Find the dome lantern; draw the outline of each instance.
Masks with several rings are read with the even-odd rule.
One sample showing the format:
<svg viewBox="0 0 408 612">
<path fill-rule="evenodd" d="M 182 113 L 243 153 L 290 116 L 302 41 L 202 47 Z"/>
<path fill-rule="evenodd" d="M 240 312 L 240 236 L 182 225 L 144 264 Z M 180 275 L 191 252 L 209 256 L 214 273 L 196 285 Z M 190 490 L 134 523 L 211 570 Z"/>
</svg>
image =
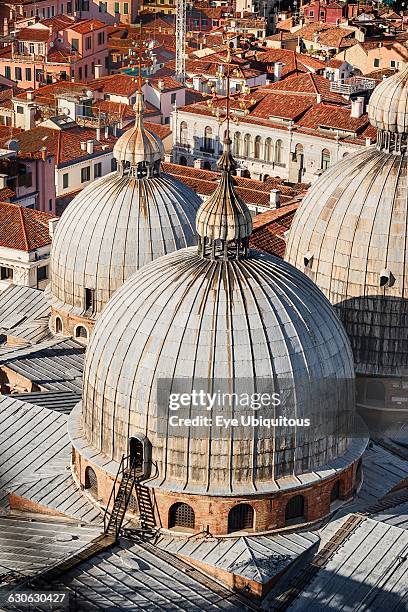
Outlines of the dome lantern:
<svg viewBox="0 0 408 612">
<path fill-rule="evenodd" d="M 406 151 L 407 147 L 408 121 L 408 64 L 406 67 L 392 76 L 386 79 L 376 87 L 370 99 L 368 107 L 368 115 L 371 123 L 377 130 L 377 148 L 386 152 L 399 154 Z"/>
<path fill-rule="evenodd" d="M 252 218 L 248 207 L 236 191 L 232 173 L 237 166 L 231 152 L 231 140 L 227 129 L 224 141 L 224 150 L 217 164 L 222 173 L 218 186 L 214 192 L 200 207 L 197 214 L 196 227 L 198 238 L 198 250 L 201 257 L 213 259 L 239 259 L 248 256 L 249 238 L 252 231 Z"/>
</svg>

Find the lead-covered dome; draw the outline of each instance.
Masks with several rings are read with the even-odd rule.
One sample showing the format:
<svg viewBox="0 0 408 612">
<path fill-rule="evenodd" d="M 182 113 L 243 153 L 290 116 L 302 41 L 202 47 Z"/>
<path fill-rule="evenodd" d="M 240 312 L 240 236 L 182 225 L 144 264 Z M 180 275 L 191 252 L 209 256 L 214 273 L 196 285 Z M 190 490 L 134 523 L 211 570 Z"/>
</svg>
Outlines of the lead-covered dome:
<svg viewBox="0 0 408 612">
<path fill-rule="evenodd" d="M 232 241 L 232 249 L 222 238 L 212 239 L 212 229 L 207 227 L 201 237 L 205 244 L 165 256 L 140 270 L 117 291 L 96 323 L 86 357 L 82 411 L 82 431 L 90 456 L 103 455 L 102 464 L 126 454 L 130 437 L 145 437 L 151 447 L 152 459 L 158 470 L 155 485 L 173 490 L 220 495 L 274 491 L 281 477 L 313 471 L 343 455 L 349 447 L 354 415 L 354 376 L 352 355 L 346 334 L 328 301 L 314 284 L 293 266 L 266 254 L 247 251 L 247 236 Z M 216 391 L 219 385 L 231 392 L 252 393 L 263 389 L 294 390 L 285 408 L 287 417 L 311 418 L 312 427 L 218 429 L 213 423 L 201 429 L 189 427 L 180 431 L 170 426 L 171 409 L 160 393 L 164 388 L 167 393 L 202 389 L 203 384 L 207 391 Z M 220 201 L 226 193 L 219 193 Z"/>
<path fill-rule="evenodd" d="M 408 131 L 408 64 L 402 70 L 391 77 L 383 80 L 375 89 L 370 99 L 368 110 L 368 115 L 371 123 L 378 129 L 383 131 L 401 134 L 406 134 Z"/>
<path fill-rule="evenodd" d="M 72 317 L 87 317 L 93 320 L 101 311 L 115 291 L 138 269 L 155 259 L 172 251 L 196 244 L 195 227 L 195 214 L 202 201 L 193 191 L 178 180 L 160 171 L 161 153 L 157 138 L 144 129 L 140 108 L 135 126 L 120 138 L 115 148 L 118 162 L 118 170 L 90 184 L 70 203 L 58 224 L 52 247 L 52 273 L 48 293 L 51 305 L 56 313 L 67 313 Z"/>
<path fill-rule="evenodd" d="M 369 375 L 402 376 L 408 371 L 408 309 L 407 304 L 408 282 L 408 197 L 406 139 L 406 132 L 380 131 L 377 144 L 351 155 L 329 168 L 312 186 L 296 214 L 289 234 L 285 259 L 306 273 L 318 286 L 335 306 L 346 328 L 352 345 L 357 373 Z M 393 130 L 397 122 L 401 131 L 406 129 L 406 119 L 408 70 L 404 69 L 401 73 L 389 78 L 374 91 L 369 108 L 370 118 L 378 117 L 379 107 L 384 118 L 384 127 Z M 397 108 L 405 109 L 398 118 L 395 113 Z"/>
</svg>

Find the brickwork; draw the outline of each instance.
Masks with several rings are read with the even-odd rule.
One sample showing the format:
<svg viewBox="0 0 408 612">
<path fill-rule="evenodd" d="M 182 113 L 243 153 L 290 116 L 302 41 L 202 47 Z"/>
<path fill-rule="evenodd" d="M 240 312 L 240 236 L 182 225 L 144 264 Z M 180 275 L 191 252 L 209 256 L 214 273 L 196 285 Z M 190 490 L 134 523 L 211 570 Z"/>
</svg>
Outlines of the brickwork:
<svg viewBox="0 0 408 612">
<path fill-rule="evenodd" d="M 330 513 L 330 500 L 331 492 L 337 481 L 340 480 L 340 499 L 348 499 L 353 495 L 356 481 L 357 461 L 336 476 L 315 484 L 277 493 L 237 497 L 220 497 L 175 493 L 162 489 L 157 488 L 150 491 L 155 510 L 157 524 L 166 529 L 169 529 L 169 515 L 171 507 L 176 503 L 188 504 L 194 510 L 195 526 L 194 531 L 198 532 L 207 529 L 214 535 L 220 536 L 228 534 L 228 515 L 233 507 L 241 503 L 249 504 L 254 509 L 254 532 L 262 532 L 285 528 L 287 525 L 285 517 L 287 503 L 295 496 L 302 495 L 304 499 L 304 519 L 299 519 L 299 523 L 307 523 L 317 521 Z M 87 466 L 91 466 L 97 476 L 98 484 L 98 500 L 102 505 L 106 505 L 113 486 L 113 478 L 84 458 L 77 451 L 73 455 L 74 470 L 80 483 L 85 486 L 85 471 Z"/>
<path fill-rule="evenodd" d="M 70 314 L 63 311 L 51 308 L 51 315 L 49 325 L 53 334 L 57 334 L 59 333 L 64 336 L 68 336 L 77 337 L 77 326 L 83 326 L 87 331 L 88 339 L 96 321 L 87 317 L 81 317 Z M 62 331 L 57 331 L 57 318 L 59 318 L 62 325 Z M 88 340 L 84 338 L 76 338 L 85 342 Z"/>
</svg>

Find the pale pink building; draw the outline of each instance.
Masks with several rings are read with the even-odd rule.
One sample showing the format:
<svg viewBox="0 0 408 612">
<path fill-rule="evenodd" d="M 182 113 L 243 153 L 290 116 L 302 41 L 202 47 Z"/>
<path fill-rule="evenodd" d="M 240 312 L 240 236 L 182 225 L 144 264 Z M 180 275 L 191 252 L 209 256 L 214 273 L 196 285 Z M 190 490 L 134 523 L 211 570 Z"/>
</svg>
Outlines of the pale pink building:
<svg viewBox="0 0 408 612">
<path fill-rule="evenodd" d="M 12 44 L 0 50 L 0 75 L 12 80 L 21 88 L 37 88 L 41 85 L 63 79 L 85 81 L 93 79 L 96 72 L 98 76 L 106 73 L 108 65 L 108 29 L 105 23 L 95 19 L 76 21 L 72 18 L 67 16 L 59 16 L 39 22 L 18 31 Z"/>
</svg>

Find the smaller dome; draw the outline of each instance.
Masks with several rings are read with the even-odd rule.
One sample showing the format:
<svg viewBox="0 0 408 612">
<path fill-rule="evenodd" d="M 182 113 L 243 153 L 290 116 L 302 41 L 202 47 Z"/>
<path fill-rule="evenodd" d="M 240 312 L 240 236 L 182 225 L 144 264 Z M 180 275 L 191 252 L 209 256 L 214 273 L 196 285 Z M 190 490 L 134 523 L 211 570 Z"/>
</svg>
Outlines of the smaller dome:
<svg viewBox="0 0 408 612">
<path fill-rule="evenodd" d="M 231 153 L 231 140 L 227 135 L 224 141 L 224 151 L 217 164 L 222 172 L 221 178 L 215 191 L 199 208 L 196 220 L 196 230 L 200 239 L 199 247 L 203 254 L 208 246 L 215 258 L 216 249 L 227 256 L 229 246 L 234 243 L 240 251 L 241 242 L 245 251 L 247 250 L 249 237 L 252 231 L 252 217 L 250 212 L 243 200 L 236 192 L 231 171 L 237 167 Z"/>
<path fill-rule="evenodd" d="M 368 108 L 368 114 L 371 124 L 379 130 L 400 134 L 406 134 L 408 131 L 408 63 L 403 69 L 380 83 L 375 89 L 371 96 Z"/>
<path fill-rule="evenodd" d="M 115 144 L 113 152 L 114 156 L 119 163 L 127 163 L 132 166 L 136 166 L 140 163 L 154 164 L 164 158 L 164 152 L 162 142 L 150 131 L 145 129 L 143 125 L 143 96 L 140 90 L 136 95 L 136 101 L 134 108 L 136 115 L 135 125 L 121 136 Z"/>
</svg>

